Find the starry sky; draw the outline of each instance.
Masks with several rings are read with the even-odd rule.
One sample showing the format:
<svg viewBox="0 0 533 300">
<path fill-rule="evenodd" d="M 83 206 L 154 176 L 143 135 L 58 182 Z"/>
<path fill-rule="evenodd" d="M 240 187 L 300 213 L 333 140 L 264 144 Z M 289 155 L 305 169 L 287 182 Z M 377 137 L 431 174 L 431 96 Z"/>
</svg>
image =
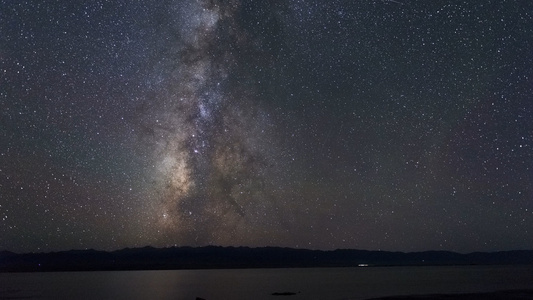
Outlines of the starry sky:
<svg viewBox="0 0 533 300">
<path fill-rule="evenodd" d="M 51 251 L 89 248 L 109 250 L 150 245 L 155 247 L 216 245 L 227 246 L 275 246 L 320 249 L 346 248 L 403 251 L 449 250 L 462 252 L 533 249 L 533 6 L 530 0 L 436 1 L 414 0 L 169 0 L 21 1 L 0 0 L 0 248 L 17 252 Z"/>
</svg>

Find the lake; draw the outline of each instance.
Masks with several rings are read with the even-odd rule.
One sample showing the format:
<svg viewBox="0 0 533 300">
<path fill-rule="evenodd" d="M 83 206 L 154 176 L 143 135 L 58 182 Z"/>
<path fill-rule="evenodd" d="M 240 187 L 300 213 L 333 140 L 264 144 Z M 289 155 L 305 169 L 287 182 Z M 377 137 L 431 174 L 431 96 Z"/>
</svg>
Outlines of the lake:
<svg viewBox="0 0 533 300">
<path fill-rule="evenodd" d="M 452 266 L 426 267 L 369 267 L 347 268 L 258 269 L 202 270 L 134 271 L 70 272 L 30 273 L 0 273 L 0 299 L 154 299 L 193 300 L 199 297 L 209 300 L 228 299 L 357 299 L 395 295 L 444 293 L 485 292 L 513 289 L 533 289 L 533 266 Z M 275 292 L 297 292 L 292 296 L 271 296 Z"/>
</svg>

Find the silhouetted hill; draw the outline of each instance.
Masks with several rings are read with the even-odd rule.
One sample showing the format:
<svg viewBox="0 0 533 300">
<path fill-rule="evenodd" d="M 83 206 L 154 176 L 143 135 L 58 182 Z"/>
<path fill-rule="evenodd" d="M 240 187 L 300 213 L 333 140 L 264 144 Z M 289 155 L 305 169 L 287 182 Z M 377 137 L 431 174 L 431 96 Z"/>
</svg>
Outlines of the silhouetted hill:
<svg viewBox="0 0 533 300">
<path fill-rule="evenodd" d="M 36 253 L 18 254 L 6 251 L 0 252 L 0 271 L 5 272 L 38 271 L 78 271 L 101 270 L 140 270 L 163 269 L 204 269 L 237 268 L 313 267 L 348 267 L 366 264 L 373 266 L 398 265 L 469 265 L 502 264 L 533 264 L 533 250 L 495 252 L 489 253 L 479 252 L 467 254 L 461 254 L 453 252 L 439 251 L 415 252 L 410 253 L 381 251 L 347 250 L 324 251 L 286 248 L 268 247 L 261 248 L 208 246 L 199 248 L 187 247 L 155 248 L 151 247 L 137 248 L 128 248 L 110 252 L 92 250 L 76 250 L 46 253 Z"/>
</svg>

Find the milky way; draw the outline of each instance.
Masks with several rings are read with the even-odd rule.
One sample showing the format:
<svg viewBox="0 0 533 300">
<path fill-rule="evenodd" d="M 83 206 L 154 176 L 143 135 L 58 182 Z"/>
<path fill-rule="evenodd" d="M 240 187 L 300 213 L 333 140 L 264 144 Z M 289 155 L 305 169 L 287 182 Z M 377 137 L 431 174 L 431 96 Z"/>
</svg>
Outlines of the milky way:
<svg viewBox="0 0 533 300">
<path fill-rule="evenodd" d="M 272 187 L 269 180 L 274 164 L 271 152 L 275 150 L 275 141 L 268 127 L 270 122 L 268 114 L 255 104 L 253 90 L 245 84 L 231 78 L 237 63 L 236 58 L 240 52 L 248 50 L 250 39 L 247 34 L 234 20 L 234 14 L 240 7 L 238 2 L 197 2 L 183 3 L 175 12 L 180 31 L 175 33 L 178 38 L 169 50 L 176 55 L 166 68 L 172 76 L 165 84 L 164 92 L 155 95 L 150 108 L 143 112 L 144 116 L 150 116 L 145 125 L 156 167 L 154 171 L 155 199 L 164 238 L 173 237 L 178 241 L 182 240 L 200 244 L 229 244 L 236 241 L 249 241 L 250 237 L 262 235 L 257 230 L 256 222 L 263 222 L 275 213 L 270 200 Z"/>
</svg>

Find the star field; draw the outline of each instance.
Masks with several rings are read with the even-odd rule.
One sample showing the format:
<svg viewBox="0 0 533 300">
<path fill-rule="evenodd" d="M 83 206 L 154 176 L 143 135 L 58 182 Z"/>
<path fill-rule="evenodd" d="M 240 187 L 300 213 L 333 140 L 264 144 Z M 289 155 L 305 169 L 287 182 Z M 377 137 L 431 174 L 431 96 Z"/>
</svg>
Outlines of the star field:
<svg viewBox="0 0 533 300">
<path fill-rule="evenodd" d="M 402 251 L 443 250 L 466 252 L 533 248 L 533 50 L 533 4 L 528 1 L 340 1 L 171 0 L 167 1 L 0 1 L 0 248 L 17 252 L 77 249 L 118 249 L 126 247 L 187 245 L 280 246 L 320 249 L 347 248 Z"/>
</svg>

